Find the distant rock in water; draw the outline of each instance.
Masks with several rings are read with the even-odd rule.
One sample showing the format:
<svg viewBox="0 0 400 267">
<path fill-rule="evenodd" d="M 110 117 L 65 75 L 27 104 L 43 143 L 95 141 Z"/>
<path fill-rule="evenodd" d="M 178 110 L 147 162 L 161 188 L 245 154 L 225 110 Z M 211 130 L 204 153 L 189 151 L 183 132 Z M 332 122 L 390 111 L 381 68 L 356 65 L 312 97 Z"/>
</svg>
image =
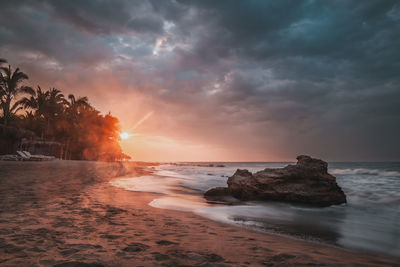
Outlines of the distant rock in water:
<svg viewBox="0 0 400 267">
<path fill-rule="evenodd" d="M 179 166 L 188 166 L 205 167 L 225 167 L 225 165 L 221 164 L 206 164 L 190 163 L 177 163 L 171 162 L 173 163 L 169 163 L 170 165 Z"/>
<path fill-rule="evenodd" d="M 238 169 L 233 176 L 229 177 L 228 182 L 228 188 L 214 188 L 209 190 L 204 194 L 207 199 L 211 196 L 216 197 L 228 193 L 234 197 L 241 200 L 269 200 L 296 203 L 300 203 L 321 206 L 327 206 L 346 203 L 346 197 L 343 191 L 336 183 L 336 178 L 327 172 L 328 164 L 320 159 L 315 159 L 304 155 L 296 157 L 298 161 L 296 165 L 289 165 L 283 168 L 268 168 L 253 174 L 247 170 L 242 170 Z"/>
</svg>

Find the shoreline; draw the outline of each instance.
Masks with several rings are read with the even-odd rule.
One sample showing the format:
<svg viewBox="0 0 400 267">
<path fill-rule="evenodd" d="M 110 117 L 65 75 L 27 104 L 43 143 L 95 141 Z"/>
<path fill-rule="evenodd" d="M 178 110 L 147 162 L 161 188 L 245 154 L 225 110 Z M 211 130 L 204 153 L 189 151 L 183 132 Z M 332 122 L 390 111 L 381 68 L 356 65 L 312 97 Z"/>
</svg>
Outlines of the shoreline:
<svg viewBox="0 0 400 267">
<path fill-rule="evenodd" d="M 330 266 L 345 265 L 394 266 L 400 262 L 398 258 L 379 255 L 371 256 L 367 254 L 307 241 L 249 229 L 208 219 L 194 213 L 162 209 L 151 207 L 148 203 L 159 195 L 154 193 L 134 192 L 112 186 L 109 181 L 121 177 L 136 177 L 151 173 L 147 166 L 132 163 L 110 163 L 62 161 L 33 163 L 25 162 L 0 162 L 0 266 L 30 265 L 41 266 L 53 266 L 60 263 L 76 261 L 89 263 L 97 262 L 107 266 L 131 266 L 132 264 L 146 266 L 206 265 L 217 266 L 288 266 L 325 265 Z"/>
<path fill-rule="evenodd" d="M 159 205 L 157 200 L 161 200 L 164 198 L 171 198 L 169 197 L 177 198 L 178 196 L 174 195 L 170 195 L 164 190 L 160 190 L 160 192 L 154 192 L 138 190 L 130 190 L 118 185 L 113 185 L 113 181 L 119 180 L 121 178 L 111 179 L 109 183 L 113 186 L 132 193 L 152 194 L 153 198 L 146 204 L 149 206 L 158 209 L 163 209 L 171 211 L 175 211 L 193 214 L 212 221 L 229 225 L 250 231 L 256 232 L 269 235 L 275 235 L 279 237 L 286 238 L 298 241 L 311 243 L 317 246 L 325 246 L 331 248 L 340 249 L 349 252 L 372 255 L 378 257 L 387 257 L 398 258 L 398 256 L 388 253 L 384 253 L 377 251 L 359 248 L 346 247 L 339 244 L 326 241 L 322 237 L 316 238 L 301 238 L 302 232 L 296 232 L 296 230 L 292 231 L 293 235 L 284 230 L 281 232 L 275 232 L 271 230 L 267 230 L 261 227 L 253 227 L 245 223 L 236 223 L 232 220 L 227 220 L 212 218 L 213 217 L 202 212 L 196 212 L 212 207 L 229 207 L 238 205 L 241 206 L 250 206 L 247 202 L 232 204 L 214 203 L 210 204 L 206 199 L 204 202 L 205 206 L 201 208 L 175 208 L 163 207 L 163 204 Z M 195 195 L 203 199 L 203 195 L 202 191 L 187 187 L 176 182 L 173 190 L 181 190 L 179 189 L 190 191 L 183 194 L 177 194 L 184 199 L 187 196 Z M 144 175 L 145 176 L 132 177 L 132 179 L 139 178 L 145 179 L 149 177 L 155 177 L 163 179 L 163 178 L 167 179 L 170 177 L 153 173 Z M 261 203 L 250 203 L 255 205 Z M 178 189 L 174 188 L 178 186 Z"/>
</svg>

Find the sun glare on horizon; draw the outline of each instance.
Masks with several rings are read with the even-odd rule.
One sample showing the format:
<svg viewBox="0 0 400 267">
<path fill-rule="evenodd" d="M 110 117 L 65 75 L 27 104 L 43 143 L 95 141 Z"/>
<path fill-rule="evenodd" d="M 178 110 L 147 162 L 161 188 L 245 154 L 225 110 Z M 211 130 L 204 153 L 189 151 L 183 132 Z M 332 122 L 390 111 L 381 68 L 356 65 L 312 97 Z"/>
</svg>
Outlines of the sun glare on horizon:
<svg viewBox="0 0 400 267">
<path fill-rule="evenodd" d="M 124 140 L 128 139 L 131 135 L 130 134 L 126 132 L 122 132 L 121 134 L 120 132 L 120 137 L 123 141 Z"/>
</svg>

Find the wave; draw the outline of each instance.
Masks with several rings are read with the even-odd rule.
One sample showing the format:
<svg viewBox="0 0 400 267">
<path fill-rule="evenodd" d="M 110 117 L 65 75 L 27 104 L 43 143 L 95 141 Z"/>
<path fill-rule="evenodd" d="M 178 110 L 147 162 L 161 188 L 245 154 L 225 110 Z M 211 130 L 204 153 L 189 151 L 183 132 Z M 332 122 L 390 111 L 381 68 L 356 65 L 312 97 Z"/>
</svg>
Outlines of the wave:
<svg viewBox="0 0 400 267">
<path fill-rule="evenodd" d="M 164 170 L 161 169 L 157 170 L 154 174 L 159 176 L 170 177 L 182 179 L 187 179 L 187 176 L 183 175 L 173 171 L 168 170 Z"/>
<path fill-rule="evenodd" d="M 400 235 L 398 229 L 400 197 L 400 168 L 391 171 L 390 167 L 380 169 L 374 165 L 370 166 L 360 165 L 340 165 L 330 169 L 331 174 L 337 175 L 337 181 L 346 193 L 348 202 L 344 205 L 321 208 L 275 202 L 247 202 L 240 205 L 223 206 L 207 203 L 200 192 L 195 190 L 203 191 L 207 188 L 219 186 L 226 186 L 226 176 L 234 172 L 236 168 L 244 168 L 236 165 L 223 168 L 213 168 L 178 166 L 159 166 L 153 175 L 131 178 L 121 178 L 110 181 L 111 185 L 132 191 L 160 193 L 149 205 L 156 208 L 193 212 L 198 215 L 217 221 L 236 225 L 256 230 L 314 240 L 319 240 L 325 243 L 335 244 L 348 248 L 357 248 L 388 253 L 398 255 L 399 245 L 392 237 Z"/>
<path fill-rule="evenodd" d="M 173 210 L 184 211 L 189 211 L 194 212 L 197 210 L 209 207 L 210 205 L 206 203 L 202 197 L 200 196 L 191 196 L 185 195 L 183 198 L 182 195 L 177 195 L 173 196 L 169 196 L 165 197 L 157 198 L 153 200 L 148 204 L 151 206 L 157 208 Z"/>
<path fill-rule="evenodd" d="M 333 169 L 329 171 L 331 174 L 340 175 L 367 175 L 386 176 L 391 177 L 396 176 L 400 176 L 400 172 L 394 171 L 387 171 L 375 169 L 358 168 L 352 169 L 349 168 L 345 169 Z"/>
<path fill-rule="evenodd" d="M 127 178 L 122 178 L 111 180 L 109 183 L 113 186 L 124 189 L 129 191 L 140 192 L 146 192 L 164 194 L 168 194 L 178 185 L 178 181 L 176 179 L 172 179 L 155 176 L 139 176 L 141 177 Z"/>
</svg>

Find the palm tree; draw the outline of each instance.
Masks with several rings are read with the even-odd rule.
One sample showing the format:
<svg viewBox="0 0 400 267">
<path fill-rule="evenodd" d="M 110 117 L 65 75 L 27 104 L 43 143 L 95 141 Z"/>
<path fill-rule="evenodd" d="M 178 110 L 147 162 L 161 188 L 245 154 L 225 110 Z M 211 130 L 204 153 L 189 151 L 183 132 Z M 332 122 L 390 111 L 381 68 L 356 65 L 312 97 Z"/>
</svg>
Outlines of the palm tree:
<svg viewBox="0 0 400 267">
<path fill-rule="evenodd" d="M 67 101 L 64 97 L 64 96 L 61 92 L 61 91 L 55 88 L 52 88 L 46 92 L 47 94 L 47 100 L 44 112 L 44 116 L 47 122 L 47 134 L 53 134 L 53 137 L 56 132 L 57 127 L 57 123 L 61 118 L 62 114 L 63 116 L 64 107 L 67 103 Z M 49 131 L 52 130 L 51 132 Z"/>
<path fill-rule="evenodd" d="M 49 102 L 54 105 L 58 105 L 57 109 L 61 104 L 66 104 L 67 102 L 60 90 L 59 90 L 55 88 L 51 88 L 48 92 L 49 98 Z"/>
<path fill-rule="evenodd" d="M 19 101 L 22 106 L 26 109 L 30 109 L 34 112 L 32 114 L 37 117 L 41 116 L 43 112 L 43 107 L 46 101 L 46 93 L 42 90 L 40 86 L 38 86 L 36 90 L 32 90 L 29 94 L 29 96 L 23 98 Z"/>
<path fill-rule="evenodd" d="M 72 107 L 72 106 L 77 107 L 88 107 L 91 105 L 88 102 L 88 98 L 86 97 L 80 97 L 76 98 L 73 94 L 69 94 L 68 97 L 68 98 L 70 101 L 69 106 Z"/>
<path fill-rule="evenodd" d="M 23 81 L 28 79 L 28 77 L 25 73 L 21 72 L 18 68 L 13 71 L 10 65 L 7 67 L 0 67 L 0 107 L 2 111 L 3 115 L 3 121 L 4 125 L 8 125 L 10 118 L 14 116 L 16 112 L 22 108 L 20 102 L 15 100 L 17 96 L 23 93 L 31 93 L 33 89 L 27 86 L 19 86 Z"/>
<path fill-rule="evenodd" d="M 68 115 L 72 120 L 76 121 L 82 109 L 86 109 L 91 108 L 91 106 L 88 101 L 88 98 L 86 97 L 80 97 L 76 98 L 73 94 L 69 94 L 68 96 L 69 102 L 68 101 L 66 102 L 67 110 L 66 110 Z"/>
<path fill-rule="evenodd" d="M 72 153 L 77 149 L 74 149 L 74 144 L 77 138 L 79 138 L 79 130 L 80 126 L 79 126 L 81 119 L 82 111 L 89 110 L 93 109 L 89 103 L 87 97 L 76 97 L 72 94 L 68 94 L 68 99 L 65 103 L 66 108 L 65 109 L 65 119 L 69 122 L 63 126 L 69 126 L 66 128 L 62 131 L 64 133 L 65 137 L 64 141 L 66 145 L 64 157 L 65 159 L 70 158 Z"/>
<path fill-rule="evenodd" d="M 60 90 L 52 88 L 47 91 L 43 91 L 39 85 L 36 90 L 29 92 L 30 96 L 22 98 L 19 102 L 24 108 L 33 110 L 33 115 L 37 120 L 45 122 L 46 126 L 43 126 L 41 134 L 43 138 L 45 133 L 49 136 L 51 126 L 55 127 L 56 120 L 58 118 L 63 114 L 64 106 L 67 102 L 64 97 Z"/>
</svg>

